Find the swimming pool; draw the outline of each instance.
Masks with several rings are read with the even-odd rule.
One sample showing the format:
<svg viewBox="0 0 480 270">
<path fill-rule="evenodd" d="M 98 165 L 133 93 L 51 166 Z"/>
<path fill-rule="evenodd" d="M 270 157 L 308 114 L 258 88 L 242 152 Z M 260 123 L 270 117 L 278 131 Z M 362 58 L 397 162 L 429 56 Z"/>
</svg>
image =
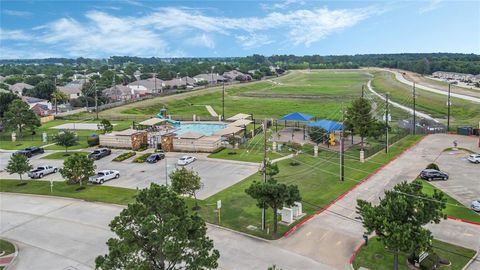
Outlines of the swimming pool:
<svg viewBox="0 0 480 270">
<path fill-rule="evenodd" d="M 189 132 L 199 133 L 207 136 L 211 136 L 212 135 L 218 131 L 225 128 L 227 124 L 219 123 L 188 123 L 183 122 L 178 126 L 176 131 L 177 135 L 182 135 Z"/>
</svg>

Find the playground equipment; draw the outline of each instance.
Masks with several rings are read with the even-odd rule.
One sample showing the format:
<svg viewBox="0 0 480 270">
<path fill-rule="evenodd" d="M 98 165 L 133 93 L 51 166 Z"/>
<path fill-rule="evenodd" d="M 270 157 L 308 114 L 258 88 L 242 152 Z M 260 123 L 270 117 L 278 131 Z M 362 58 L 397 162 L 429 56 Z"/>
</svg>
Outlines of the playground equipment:
<svg viewBox="0 0 480 270">
<path fill-rule="evenodd" d="M 176 126 L 180 125 L 180 122 L 175 120 L 170 119 L 166 117 L 166 110 L 167 112 L 166 108 L 163 107 L 160 111 L 156 116 L 161 119 L 165 119 L 166 121 L 167 122 L 172 124 Z"/>
</svg>

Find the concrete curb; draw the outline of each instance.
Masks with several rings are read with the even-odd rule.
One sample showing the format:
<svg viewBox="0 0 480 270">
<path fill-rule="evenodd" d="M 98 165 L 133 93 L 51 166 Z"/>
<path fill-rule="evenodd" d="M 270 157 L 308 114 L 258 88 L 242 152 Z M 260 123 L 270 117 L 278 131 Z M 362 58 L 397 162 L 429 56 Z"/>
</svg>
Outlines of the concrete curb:
<svg viewBox="0 0 480 270">
<path fill-rule="evenodd" d="M 462 270 L 466 270 L 473 262 L 478 256 L 480 251 L 477 251 L 476 253 L 462 269 Z"/>
<path fill-rule="evenodd" d="M 221 225 L 204 222 L 208 225 L 213 227 L 217 229 L 225 230 L 230 232 L 238 234 L 251 238 L 265 242 L 272 242 L 272 240 L 270 240 L 253 235 L 239 231 L 234 230 L 226 227 L 221 226 Z"/>
<path fill-rule="evenodd" d="M 308 221 L 326 210 L 334 204 L 340 200 L 352 191 L 375 175 L 381 170 L 388 165 L 396 160 L 400 157 L 405 153 L 410 150 L 416 146 L 426 138 L 427 138 L 429 134 L 427 134 L 415 143 L 406 149 L 388 162 L 384 164 L 378 168 L 376 170 L 361 181 L 359 182 L 351 188 L 342 194 L 333 201 L 312 215 L 307 217 L 300 222 L 285 233 L 283 237 L 286 237 L 292 233 L 301 226 Z"/>
<path fill-rule="evenodd" d="M 448 216 L 447 218 L 452 220 L 456 220 L 457 221 L 466 223 L 474 225 L 480 226 L 480 222 L 470 221 L 471 220 L 466 220 L 459 218 L 457 218 L 452 216 Z"/>
<path fill-rule="evenodd" d="M 3 269 L 5 270 L 9 269 L 9 266 L 12 265 L 12 264 L 15 260 L 18 255 L 18 248 L 16 244 L 11 240 L 7 240 L 14 246 L 15 250 L 14 254 L 13 252 L 13 257 L 11 261 L 10 261 L 8 265 L 5 265 Z M 8 239 L 3 238 L 6 240 Z"/>
</svg>

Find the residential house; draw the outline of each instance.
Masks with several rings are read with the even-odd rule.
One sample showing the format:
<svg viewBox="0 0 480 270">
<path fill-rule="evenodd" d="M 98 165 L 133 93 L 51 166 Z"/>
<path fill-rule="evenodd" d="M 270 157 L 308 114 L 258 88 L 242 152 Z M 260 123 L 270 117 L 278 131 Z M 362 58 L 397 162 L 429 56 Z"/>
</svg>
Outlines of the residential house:
<svg viewBox="0 0 480 270">
<path fill-rule="evenodd" d="M 186 87 L 187 88 L 193 88 L 193 87 L 196 83 L 195 79 L 192 78 L 187 76 L 188 77 L 177 78 L 171 79 L 173 80 L 164 81 L 165 87 L 168 88 L 178 88 L 182 86 Z"/>
<path fill-rule="evenodd" d="M 83 86 L 85 82 L 85 80 L 74 80 L 66 85 L 58 87 L 59 90 L 67 95 L 68 99 L 75 99 L 81 96 L 82 95 L 81 91 Z"/>
<path fill-rule="evenodd" d="M 138 80 L 127 85 L 130 88 L 136 93 L 142 95 L 161 92 L 161 89 L 165 86 L 164 81 L 156 78 L 151 78 L 143 80 Z"/>
<path fill-rule="evenodd" d="M 233 71 L 224 72 L 223 75 L 228 81 L 235 81 L 233 80 L 242 81 L 249 81 L 252 79 L 250 75 L 242 73 L 242 72 L 235 70 L 231 70 Z"/>
<path fill-rule="evenodd" d="M 12 85 L 11 85 L 9 89 L 14 93 L 15 93 L 20 96 L 21 96 L 24 89 L 31 89 L 35 87 L 31 85 L 21 82 L 17 83 L 16 83 Z"/>
<path fill-rule="evenodd" d="M 226 81 L 225 77 L 222 76 L 217 73 L 212 73 L 208 74 L 204 73 L 203 74 L 199 74 L 193 77 L 193 78 L 195 81 L 195 83 L 198 83 L 202 81 L 206 81 L 209 83 L 220 83 Z"/>
<path fill-rule="evenodd" d="M 50 105 L 50 109 L 48 105 L 47 105 L 39 103 L 36 103 L 31 109 L 34 113 L 40 117 L 45 117 L 53 114 L 54 113 L 54 109 L 53 111 Z"/>
<path fill-rule="evenodd" d="M 45 106 L 50 110 L 52 109 L 52 104 L 47 100 L 37 98 L 35 97 L 23 96 L 21 97 L 22 101 L 23 101 L 28 104 L 30 109 L 31 109 L 38 104 Z"/>
<path fill-rule="evenodd" d="M 132 89 L 127 86 L 123 85 L 120 84 L 103 90 L 103 94 L 108 98 L 113 101 L 121 101 L 130 100 L 135 98 L 139 96 L 137 95 L 136 95 Z"/>
<path fill-rule="evenodd" d="M 435 78 L 437 78 L 449 80 L 456 80 L 466 82 L 474 82 L 476 76 L 475 76 L 471 74 L 459 73 L 453 72 L 435 71 L 437 72 L 433 72 L 432 75 Z"/>
</svg>

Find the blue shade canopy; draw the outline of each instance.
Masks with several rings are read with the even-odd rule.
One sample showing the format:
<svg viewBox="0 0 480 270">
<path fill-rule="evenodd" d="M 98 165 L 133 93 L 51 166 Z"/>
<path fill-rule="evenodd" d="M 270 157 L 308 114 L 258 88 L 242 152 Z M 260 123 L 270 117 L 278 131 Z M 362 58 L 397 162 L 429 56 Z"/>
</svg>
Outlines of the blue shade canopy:
<svg viewBox="0 0 480 270">
<path fill-rule="evenodd" d="M 343 125 L 341 123 L 334 121 L 323 119 L 315 122 L 308 123 L 307 126 L 314 127 L 322 128 L 328 132 L 334 132 L 332 131 L 343 129 Z"/>
<path fill-rule="evenodd" d="M 296 112 L 286 115 L 279 119 L 279 120 L 290 121 L 302 121 L 306 122 L 310 120 L 313 116 L 307 114 L 303 114 L 298 112 Z"/>
</svg>

